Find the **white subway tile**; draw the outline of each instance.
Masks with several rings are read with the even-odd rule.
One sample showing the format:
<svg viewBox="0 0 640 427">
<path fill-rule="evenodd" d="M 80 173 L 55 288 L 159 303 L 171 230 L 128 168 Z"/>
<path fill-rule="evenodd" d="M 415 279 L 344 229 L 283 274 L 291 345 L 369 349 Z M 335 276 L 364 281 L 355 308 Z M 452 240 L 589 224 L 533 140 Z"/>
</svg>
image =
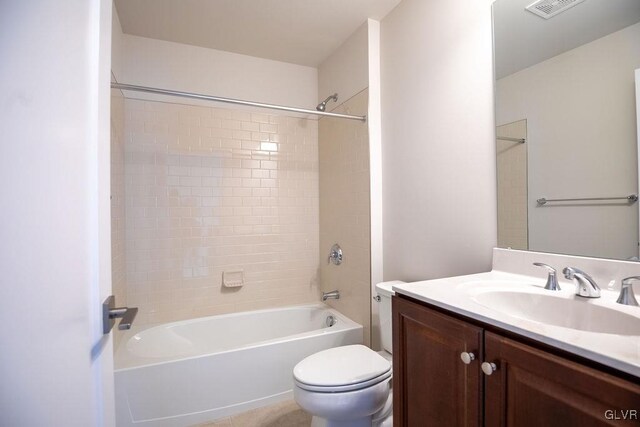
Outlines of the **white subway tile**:
<svg viewBox="0 0 640 427">
<path fill-rule="evenodd" d="M 274 124 L 269 124 L 261 123 L 260 126 L 260 132 L 269 133 L 277 133 L 278 131 L 278 126 Z"/>
<path fill-rule="evenodd" d="M 122 138 L 128 166 L 122 169 L 122 184 L 129 197 L 113 198 L 114 208 L 122 200 L 123 219 L 114 218 L 112 222 L 126 229 L 126 240 L 121 244 L 122 276 L 127 282 L 126 294 L 140 303 L 139 322 L 168 321 L 250 306 L 268 307 L 283 302 L 256 286 L 290 290 L 291 301 L 309 302 L 315 295 L 315 289 L 310 293 L 308 284 L 315 281 L 318 256 L 318 177 L 317 124 L 315 120 L 295 119 L 240 110 L 125 100 L 123 111 L 131 117 L 121 126 L 127 136 Z M 240 293 L 222 294 L 220 288 L 221 272 L 227 269 L 245 269 L 247 285 Z"/>
<path fill-rule="evenodd" d="M 260 123 L 254 122 L 242 122 L 241 127 L 242 130 L 251 131 L 259 131 L 260 129 Z"/>
<path fill-rule="evenodd" d="M 186 176 L 180 176 L 179 179 L 179 184 L 182 186 L 201 186 L 202 184 L 202 178 L 200 177 Z"/>
<path fill-rule="evenodd" d="M 252 113 L 251 116 L 251 120 L 252 122 L 265 123 L 269 123 L 269 116 L 266 114 Z"/>
</svg>

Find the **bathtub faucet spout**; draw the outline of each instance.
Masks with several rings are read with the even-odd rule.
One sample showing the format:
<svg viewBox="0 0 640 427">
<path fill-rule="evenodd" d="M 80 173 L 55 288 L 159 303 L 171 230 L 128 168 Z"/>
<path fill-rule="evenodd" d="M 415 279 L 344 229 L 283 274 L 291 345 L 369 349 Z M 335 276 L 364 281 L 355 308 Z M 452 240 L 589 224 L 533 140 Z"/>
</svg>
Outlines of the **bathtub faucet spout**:
<svg viewBox="0 0 640 427">
<path fill-rule="evenodd" d="M 339 299 L 340 297 L 339 290 L 332 290 L 334 291 L 327 292 L 323 292 L 322 297 L 322 301 L 326 301 L 328 299 Z"/>
</svg>

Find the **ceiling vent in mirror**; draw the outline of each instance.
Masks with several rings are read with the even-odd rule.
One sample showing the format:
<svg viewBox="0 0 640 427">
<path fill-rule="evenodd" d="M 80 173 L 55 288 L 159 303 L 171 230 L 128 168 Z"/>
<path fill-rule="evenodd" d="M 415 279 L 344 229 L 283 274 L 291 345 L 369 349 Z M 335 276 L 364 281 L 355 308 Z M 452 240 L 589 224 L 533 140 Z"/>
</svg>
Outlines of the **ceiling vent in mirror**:
<svg viewBox="0 0 640 427">
<path fill-rule="evenodd" d="M 585 0 L 539 0 L 524 8 L 527 10 L 545 19 L 548 19 L 580 3 Z"/>
</svg>

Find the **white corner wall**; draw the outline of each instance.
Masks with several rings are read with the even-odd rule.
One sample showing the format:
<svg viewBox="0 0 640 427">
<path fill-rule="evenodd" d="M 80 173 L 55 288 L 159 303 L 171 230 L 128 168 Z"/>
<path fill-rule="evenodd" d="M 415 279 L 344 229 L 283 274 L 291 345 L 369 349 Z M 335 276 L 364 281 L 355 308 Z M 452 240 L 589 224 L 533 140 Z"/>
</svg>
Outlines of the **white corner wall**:
<svg viewBox="0 0 640 427">
<path fill-rule="evenodd" d="M 464 0 L 452 2 L 434 2 L 419 0 L 404 0 L 381 22 L 382 149 L 384 240 L 384 276 L 386 280 L 399 279 L 411 281 L 490 270 L 492 250 L 496 243 L 496 201 L 491 1 Z"/>
<path fill-rule="evenodd" d="M 313 109 L 317 103 L 317 68 L 309 67 L 248 56 L 239 54 L 124 34 L 122 38 L 123 42 L 123 74 L 119 81 L 123 83 L 161 88 L 268 103 L 279 104 Z M 155 96 L 136 93 L 135 98 L 159 99 Z"/>
<path fill-rule="evenodd" d="M 330 111 L 368 87 L 368 24 L 366 20 L 344 43 L 318 66 L 318 103 L 334 93 L 338 93 L 339 97 L 337 103 L 329 103 L 326 110 Z"/>
<path fill-rule="evenodd" d="M 380 56 L 380 21 L 368 19 L 368 64 L 369 86 L 369 104 L 367 120 L 369 136 L 370 203 L 371 281 L 371 294 L 376 295 L 375 285 L 383 281 L 383 209 L 382 186 L 382 145 L 381 112 Z M 381 348 L 380 338 L 379 304 L 372 299 L 371 321 L 372 333 L 371 347 L 376 350 Z"/>
<path fill-rule="evenodd" d="M 380 21 L 368 19 L 368 37 L 369 104 L 367 120 L 369 133 L 370 184 L 371 224 L 371 236 L 372 282 L 373 286 L 383 280 L 383 256 L 382 175 L 382 145 L 380 61 Z"/>
<path fill-rule="evenodd" d="M 111 63 L 111 70 L 116 78 L 116 81 L 120 81 L 123 73 L 124 64 L 123 51 L 123 39 L 124 35 L 122 29 L 118 14 L 114 4 L 112 4 L 112 24 Z"/>
</svg>

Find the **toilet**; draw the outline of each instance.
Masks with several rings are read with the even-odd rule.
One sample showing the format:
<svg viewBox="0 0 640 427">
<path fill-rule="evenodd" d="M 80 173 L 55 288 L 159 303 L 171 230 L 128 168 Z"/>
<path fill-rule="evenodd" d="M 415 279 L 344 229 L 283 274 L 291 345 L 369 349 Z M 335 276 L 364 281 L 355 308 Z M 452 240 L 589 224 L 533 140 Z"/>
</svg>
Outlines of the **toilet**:
<svg viewBox="0 0 640 427">
<path fill-rule="evenodd" d="M 294 398 L 302 408 L 313 416 L 312 427 L 392 427 L 392 366 L 391 359 L 392 343 L 391 310 L 392 285 L 400 282 L 387 282 L 376 285 L 379 301 L 381 341 L 384 351 L 376 352 L 363 345 L 352 345 L 333 348 L 316 353 L 304 359 L 294 367 Z"/>
</svg>

